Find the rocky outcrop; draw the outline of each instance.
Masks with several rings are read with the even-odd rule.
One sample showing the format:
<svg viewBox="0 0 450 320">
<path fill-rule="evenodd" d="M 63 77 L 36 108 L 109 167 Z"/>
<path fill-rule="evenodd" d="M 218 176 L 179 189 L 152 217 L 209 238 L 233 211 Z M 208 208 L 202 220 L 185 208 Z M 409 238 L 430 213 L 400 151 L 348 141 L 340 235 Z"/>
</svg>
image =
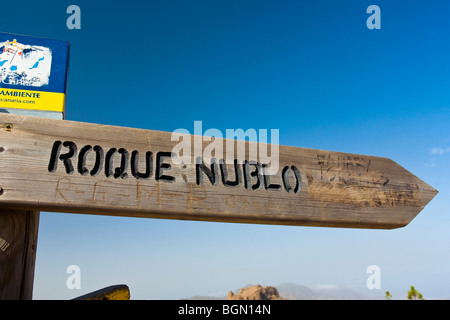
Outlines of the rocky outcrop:
<svg viewBox="0 0 450 320">
<path fill-rule="evenodd" d="M 229 291 L 227 299 L 230 300 L 278 300 L 282 299 L 279 295 L 278 291 L 275 287 L 269 286 L 262 287 L 261 285 L 256 285 L 249 287 L 240 289 L 239 293 L 235 294 L 231 291 Z"/>
</svg>

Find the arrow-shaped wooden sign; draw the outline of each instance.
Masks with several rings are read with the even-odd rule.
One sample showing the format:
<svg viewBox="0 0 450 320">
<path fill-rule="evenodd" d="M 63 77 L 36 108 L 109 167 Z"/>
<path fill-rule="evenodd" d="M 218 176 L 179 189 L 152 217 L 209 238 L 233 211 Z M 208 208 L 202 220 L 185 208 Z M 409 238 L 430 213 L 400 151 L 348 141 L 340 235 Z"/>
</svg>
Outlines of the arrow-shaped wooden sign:
<svg viewBox="0 0 450 320">
<path fill-rule="evenodd" d="M 395 228 L 407 225 L 438 192 L 393 161 L 386 158 L 284 146 L 279 146 L 279 170 L 270 176 L 265 170 L 266 164 L 259 159 L 250 159 L 248 151 L 230 161 L 226 149 L 220 159 L 200 157 L 181 163 L 175 160 L 183 156 L 175 152 L 178 141 L 172 141 L 172 133 L 16 115 L 0 114 L 0 207 L 30 210 L 171 219 L 309 226 L 364 228 Z M 208 146 L 208 141 L 202 141 L 202 149 Z M 254 142 L 245 142 L 248 150 Z"/>
</svg>

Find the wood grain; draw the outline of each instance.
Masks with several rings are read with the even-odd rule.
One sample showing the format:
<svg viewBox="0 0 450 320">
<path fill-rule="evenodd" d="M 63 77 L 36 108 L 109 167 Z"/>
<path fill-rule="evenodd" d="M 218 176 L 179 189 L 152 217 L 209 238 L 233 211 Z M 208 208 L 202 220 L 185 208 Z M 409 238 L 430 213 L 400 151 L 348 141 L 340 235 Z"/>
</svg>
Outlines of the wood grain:
<svg viewBox="0 0 450 320">
<path fill-rule="evenodd" d="M 32 299 L 33 286 L 38 232 L 39 212 L 15 210 L 0 209 L 0 300 L 28 300 Z"/>
<path fill-rule="evenodd" d="M 0 206 L 31 210 L 112 215 L 136 217 L 248 223 L 335 227 L 368 228 L 395 228 L 407 225 L 438 192 L 393 161 L 387 158 L 285 146 L 279 146 L 279 171 L 274 175 L 264 177 L 261 173 L 262 159 L 250 159 L 248 150 L 253 142 L 245 142 L 245 157 L 235 158 L 236 164 L 229 162 L 221 167 L 217 162 L 216 173 L 211 173 L 211 159 L 203 157 L 204 167 L 196 165 L 194 155 L 188 164 L 176 164 L 170 155 L 179 141 L 171 141 L 171 133 L 77 122 L 46 119 L 27 116 L 2 114 L 0 118 Z M 203 151 L 211 142 L 202 141 Z M 237 155 L 237 144 L 233 147 Z M 227 151 L 224 147 L 224 159 Z"/>
</svg>

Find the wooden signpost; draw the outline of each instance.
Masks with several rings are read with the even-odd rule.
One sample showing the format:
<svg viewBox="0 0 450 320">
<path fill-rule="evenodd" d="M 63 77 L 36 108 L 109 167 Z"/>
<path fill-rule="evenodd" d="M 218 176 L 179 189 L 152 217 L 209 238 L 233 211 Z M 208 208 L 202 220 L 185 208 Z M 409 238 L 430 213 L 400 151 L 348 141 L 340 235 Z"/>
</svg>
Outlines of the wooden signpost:
<svg viewBox="0 0 450 320">
<path fill-rule="evenodd" d="M 171 153 L 178 141 L 171 141 L 171 133 L 5 114 L 0 116 L 0 183 L 0 205 L 6 208 L 156 218 L 333 227 L 378 228 L 395 228 L 407 225 L 435 195 L 437 191 L 391 160 L 384 158 L 283 146 L 279 148 L 279 169 L 276 175 L 265 176 L 262 169 L 265 164 L 256 159 L 237 159 L 232 163 L 224 163 L 222 159 L 201 159 L 197 163 L 193 158 L 190 164 L 174 165 Z"/>
<path fill-rule="evenodd" d="M 17 115 L 0 114 L 0 207 L 10 210 L 44 211 L 171 219 L 306 226 L 387 229 L 402 227 L 409 223 L 438 192 L 433 188 L 390 159 L 370 156 L 284 146 L 279 146 L 279 171 L 273 175 L 265 175 L 265 165 L 260 159 L 250 159 L 248 151 L 252 142 L 245 142 L 246 156 L 226 162 L 226 149 L 220 159 L 198 157 L 181 164 L 173 160 L 181 156 L 173 151 L 178 141 L 171 141 L 171 133 Z M 203 141 L 203 150 L 209 143 Z"/>
</svg>

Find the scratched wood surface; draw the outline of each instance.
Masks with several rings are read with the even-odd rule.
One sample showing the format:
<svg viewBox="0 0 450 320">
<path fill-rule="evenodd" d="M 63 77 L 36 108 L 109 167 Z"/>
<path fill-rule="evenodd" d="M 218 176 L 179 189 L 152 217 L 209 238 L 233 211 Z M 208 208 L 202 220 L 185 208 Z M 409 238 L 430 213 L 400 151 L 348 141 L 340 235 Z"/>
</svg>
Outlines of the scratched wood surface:
<svg viewBox="0 0 450 320">
<path fill-rule="evenodd" d="M 0 209 L 0 300 L 31 300 L 32 296 L 38 232 L 39 216 L 39 212 L 16 210 Z"/>
<path fill-rule="evenodd" d="M 191 163 L 177 164 L 170 156 L 179 141 L 171 141 L 171 133 L 148 130 L 48 119 L 17 115 L 0 114 L 0 206 L 30 210 L 189 220 L 336 227 L 369 228 L 397 228 L 408 224 L 438 192 L 433 188 L 390 159 L 370 156 L 285 146 L 279 146 L 279 169 L 276 174 L 263 176 L 261 159 L 250 159 L 248 151 L 252 142 L 245 142 L 246 152 L 244 157 L 236 157 L 233 163 L 211 165 L 211 157 L 196 165 L 193 150 Z M 211 143 L 203 140 L 203 150 Z M 236 143 L 233 151 L 238 152 Z"/>
</svg>

